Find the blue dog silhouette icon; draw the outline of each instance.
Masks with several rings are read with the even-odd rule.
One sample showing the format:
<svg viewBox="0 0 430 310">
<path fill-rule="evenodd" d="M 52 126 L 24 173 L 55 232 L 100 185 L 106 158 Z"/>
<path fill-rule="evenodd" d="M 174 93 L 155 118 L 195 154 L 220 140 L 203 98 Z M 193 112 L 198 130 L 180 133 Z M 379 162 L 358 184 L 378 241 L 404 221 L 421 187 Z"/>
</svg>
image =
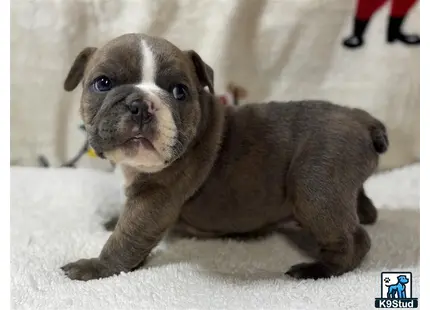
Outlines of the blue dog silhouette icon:
<svg viewBox="0 0 430 310">
<path fill-rule="evenodd" d="M 407 298 L 406 293 L 406 285 L 409 281 L 409 280 L 406 275 L 400 275 L 397 277 L 398 281 L 396 284 L 389 285 L 385 284 L 388 289 L 387 298 Z"/>
</svg>

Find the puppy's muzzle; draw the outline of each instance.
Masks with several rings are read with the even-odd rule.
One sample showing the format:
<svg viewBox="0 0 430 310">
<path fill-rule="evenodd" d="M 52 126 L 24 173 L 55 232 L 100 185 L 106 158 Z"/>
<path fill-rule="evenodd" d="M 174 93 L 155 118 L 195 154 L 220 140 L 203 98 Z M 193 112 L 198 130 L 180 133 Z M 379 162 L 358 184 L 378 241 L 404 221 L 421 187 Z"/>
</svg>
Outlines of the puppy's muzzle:
<svg viewBox="0 0 430 310">
<path fill-rule="evenodd" d="M 127 103 L 127 107 L 130 111 L 132 120 L 141 128 L 144 124 L 151 122 L 154 116 L 154 107 L 153 103 L 149 100 L 139 98 L 135 99 L 132 99 L 132 101 Z"/>
</svg>

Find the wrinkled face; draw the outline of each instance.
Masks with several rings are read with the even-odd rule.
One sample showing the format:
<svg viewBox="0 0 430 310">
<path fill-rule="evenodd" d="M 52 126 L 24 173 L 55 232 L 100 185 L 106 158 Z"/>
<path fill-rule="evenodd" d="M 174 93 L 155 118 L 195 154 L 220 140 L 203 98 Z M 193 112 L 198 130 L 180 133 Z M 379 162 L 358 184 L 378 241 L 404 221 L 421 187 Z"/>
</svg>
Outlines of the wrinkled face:
<svg viewBox="0 0 430 310">
<path fill-rule="evenodd" d="M 107 158 L 116 163 L 128 165 L 148 173 L 160 171 L 181 156 L 196 136 L 201 119 L 201 104 L 209 94 L 202 89 L 207 85 L 213 93 L 213 70 L 205 64 L 194 51 L 182 51 L 164 39 L 138 34 L 127 34 L 114 39 L 101 48 L 86 48 L 77 57 L 65 82 L 65 90 L 73 90 L 82 79 L 83 90 L 80 110 L 88 135 L 90 144 L 99 155 Z"/>
</svg>

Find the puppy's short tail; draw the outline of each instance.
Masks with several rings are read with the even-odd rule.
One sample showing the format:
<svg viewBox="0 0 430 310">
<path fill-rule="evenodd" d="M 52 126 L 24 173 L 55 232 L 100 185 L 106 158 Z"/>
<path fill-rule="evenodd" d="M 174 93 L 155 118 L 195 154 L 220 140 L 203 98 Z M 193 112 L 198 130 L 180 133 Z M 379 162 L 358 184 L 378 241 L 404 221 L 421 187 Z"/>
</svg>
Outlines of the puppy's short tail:
<svg viewBox="0 0 430 310">
<path fill-rule="evenodd" d="M 389 142 L 388 137 L 385 126 L 380 122 L 378 121 L 376 125 L 373 125 L 369 127 L 371 137 L 375 150 L 378 154 L 382 154 L 384 153 L 388 150 Z"/>
<path fill-rule="evenodd" d="M 356 116 L 361 122 L 369 131 L 372 142 L 376 153 L 381 154 L 385 153 L 388 149 L 389 145 L 389 142 L 387 133 L 386 128 L 382 122 L 375 118 L 367 112 L 361 109 L 354 108 L 353 110 Z"/>
</svg>

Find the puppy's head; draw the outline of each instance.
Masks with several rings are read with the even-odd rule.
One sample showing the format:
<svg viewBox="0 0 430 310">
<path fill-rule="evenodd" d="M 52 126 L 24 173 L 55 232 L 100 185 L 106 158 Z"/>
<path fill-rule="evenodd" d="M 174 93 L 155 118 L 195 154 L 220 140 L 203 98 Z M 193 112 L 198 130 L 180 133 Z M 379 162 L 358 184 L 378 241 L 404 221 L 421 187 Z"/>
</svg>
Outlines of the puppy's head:
<svg viewBox="0 0 430 310">
<path fill-rule="evenodd" d="M 202 116 L 202 107 L 211 95 L 203 89 L 207 87 L 213 95 L 213 70 L 193 51 L 182 51 L 166 40 L 141 34 L 127 34 L 116 38 L 100 48 L 87 47 L 76 58 L 64 83 L 64 88 L 70 92 L 82 81 L 83 90 L 81 100 L 80 112 L 86 128 L 91 145 L 99 156 L 105 157 L 114 162 L 134 167 L 144 172 L 157 172 L 168 166 L 184 153 L 197 134 Z"/>
</svg>

